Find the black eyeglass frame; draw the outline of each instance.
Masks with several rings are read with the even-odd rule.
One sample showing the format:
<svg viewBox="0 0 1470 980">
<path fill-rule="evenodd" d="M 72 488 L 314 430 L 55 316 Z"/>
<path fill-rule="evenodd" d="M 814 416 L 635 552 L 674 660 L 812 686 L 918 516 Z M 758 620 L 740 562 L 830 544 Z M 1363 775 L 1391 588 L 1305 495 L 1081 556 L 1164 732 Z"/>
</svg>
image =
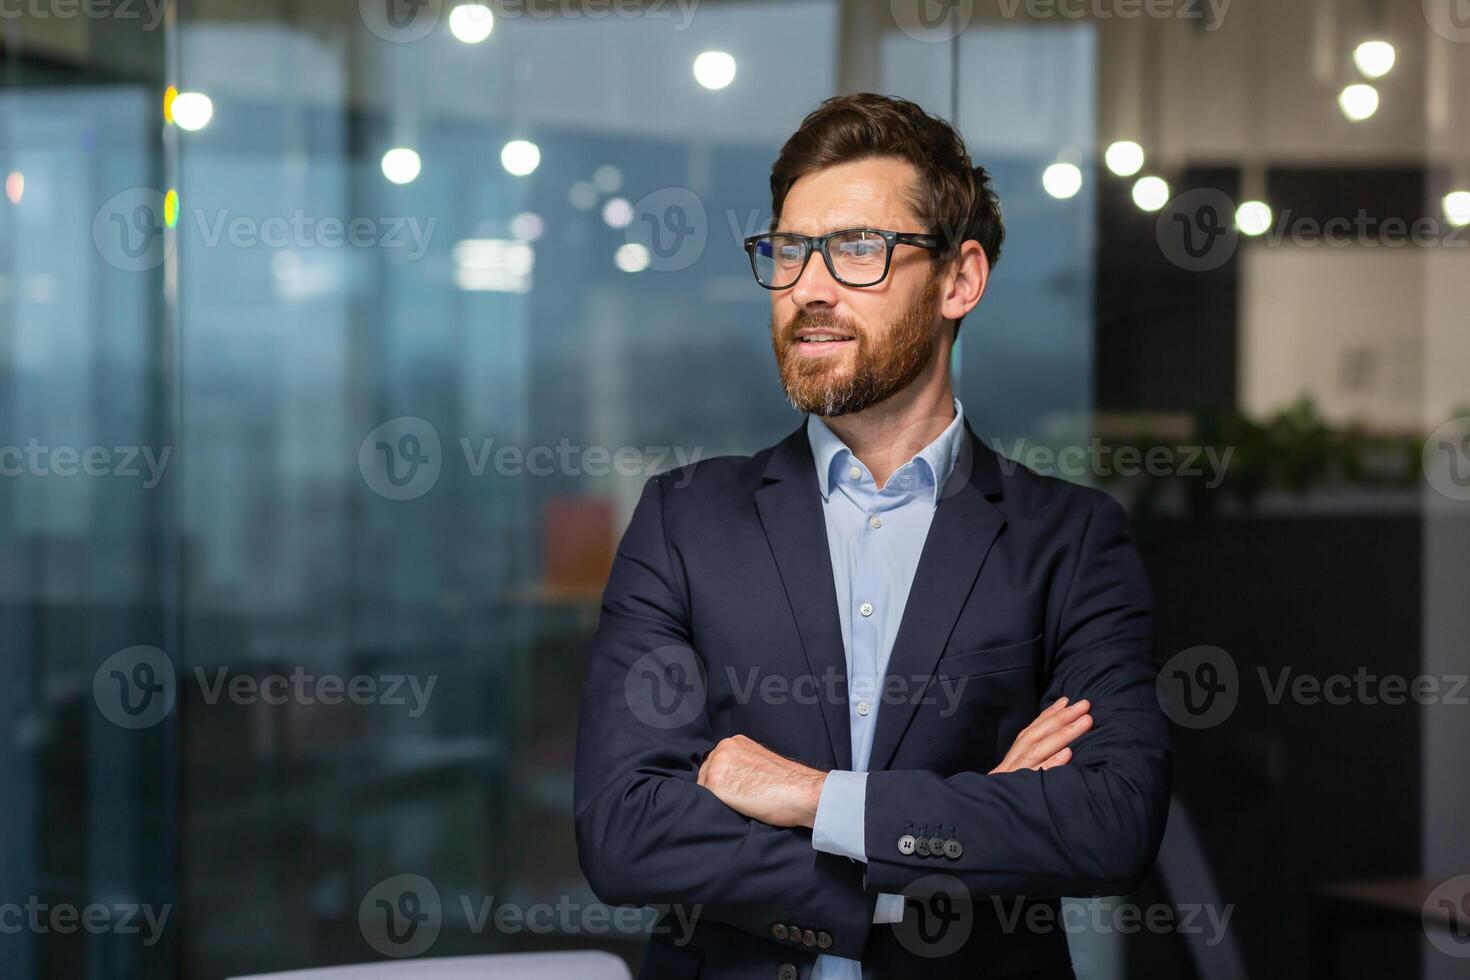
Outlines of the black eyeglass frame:
<svg viewBox="0 0 1470 980">
<path fill-rule="evenodd" d="M 902 244 L 938 251 L 943 249 L 943 241 L 939 236 L 862 227 L 834 231 L 820 236 L 807 236 L 786 232 L 769 232 L 746 237 L 743 244 L 749 258 L 753 274 L 762 287 L 772 291 L 792 288 L 799 281 L 812 254 L 819 251 L 833 280 L 851 288 L 869 288 L 883 282 L 889 274 L 895 246 Z M 872 233 L 886 240 L 885 264 L 881 275 L 873 282 L 860 284 L 849 282 L 837 273 L 827 245 L 831 239 L 856 232 Z M 768 285 L 762 281 L 756 266 L 755 246 L 758 241 L 778 237 L 799 241 L 804 250 L 800 267 L 791 282 L 783 286 Z"/>
</svg>

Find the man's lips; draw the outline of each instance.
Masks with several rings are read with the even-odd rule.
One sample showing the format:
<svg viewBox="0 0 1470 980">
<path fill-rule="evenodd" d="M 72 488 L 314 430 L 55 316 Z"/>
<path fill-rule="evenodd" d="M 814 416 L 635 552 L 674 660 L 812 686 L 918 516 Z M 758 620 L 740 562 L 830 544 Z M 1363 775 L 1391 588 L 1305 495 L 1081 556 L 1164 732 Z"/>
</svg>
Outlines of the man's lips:
<svg viewBox="0 0 1470 980">
<path fill-rule="evenodd" d="M 818 357 L 829 356 L 854 344 L 856 340 L 854 335 L 839 330 L 827 328 L 804 328 L 796 332 L 792 345 L 800 356 L 809 357 Z"/>
</svg>

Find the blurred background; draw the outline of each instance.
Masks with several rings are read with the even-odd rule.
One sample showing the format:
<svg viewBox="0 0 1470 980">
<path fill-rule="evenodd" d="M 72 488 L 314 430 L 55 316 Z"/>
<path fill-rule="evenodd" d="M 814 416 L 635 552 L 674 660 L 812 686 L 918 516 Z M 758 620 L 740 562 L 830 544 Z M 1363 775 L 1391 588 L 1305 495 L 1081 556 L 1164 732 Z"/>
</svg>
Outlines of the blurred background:
<svg viewBox="0 0 1470 980">
<path fill-rule="evenodd" d="M 796 428 L 769 353 L 768 308 L 739 244 L 769 220 L 769 168 L 781 143 L 825 96 L 864 89 L 908 97 L 955 123 L 995 180 L 1009 230 L 1002 260 L 956 351 L 957 390 L 977 435 L 1035 469 L 1107 488 L 1127 504 L 1156 595 L 1163 699 L 1176 725 L 1176 801 L 1157 873 L 1135 897 L 1079 903 L 1067 929 L 1080 977 L 1457 977 L 1470 975 L 1470 601 L 1470 4 L 1462 0 L 628 0 L 361 0 L 16 0 L 0 8 L 0 720 L 0 973 L 9 978 L 211 978 L 421 955 L 603 948 L 637 966 L 651 916 L 618 917 L 596 903 L 577 867 L 569 809 L 576 702 L 603 581 L 645 478 L 694 458 L 761 449 Z M 425 912 L 411 940 L 373 917 L 383 899 Z"/>
</svg>

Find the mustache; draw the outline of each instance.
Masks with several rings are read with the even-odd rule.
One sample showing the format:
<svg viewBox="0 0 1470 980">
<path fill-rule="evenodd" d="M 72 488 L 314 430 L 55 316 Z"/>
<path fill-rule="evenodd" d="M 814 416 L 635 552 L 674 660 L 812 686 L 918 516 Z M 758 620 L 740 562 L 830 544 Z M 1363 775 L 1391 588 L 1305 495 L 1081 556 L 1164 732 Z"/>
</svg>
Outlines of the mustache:
<svg viewBox="0 0 1470 980">
<path fill-rule="evenodd" d="M 865 331 L 854 322 L 831 313 L 808 314 L 804 313 L 794 318 L 780 334 L 784 344 L 796 343 L 796 333 L 803 329 L 828 329 L 850 334 L 861 343 L 865 338 Z"/>
</svg>

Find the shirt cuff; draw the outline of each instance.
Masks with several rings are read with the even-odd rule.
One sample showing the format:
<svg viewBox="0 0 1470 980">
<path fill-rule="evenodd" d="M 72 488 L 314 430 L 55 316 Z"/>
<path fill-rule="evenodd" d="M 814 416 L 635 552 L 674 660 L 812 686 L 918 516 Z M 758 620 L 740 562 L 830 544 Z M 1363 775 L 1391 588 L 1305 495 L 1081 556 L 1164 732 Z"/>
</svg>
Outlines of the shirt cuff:
<svg viewBox="0 0 1470 980">
<path fill-rule="evenodd" d="M 904 895 L 880 893 L 877 897 L 872 920 L 874 924 L 893 923 L 902 922 L 904 909 Z"/>
<path fill-rule="evenodd" d="M 865 809 L 867 772 L 829 771 L 824 782 L 814 822 L 812 840 L 814 848 L 866 863 L 865 840 Z"/>
</svg>

